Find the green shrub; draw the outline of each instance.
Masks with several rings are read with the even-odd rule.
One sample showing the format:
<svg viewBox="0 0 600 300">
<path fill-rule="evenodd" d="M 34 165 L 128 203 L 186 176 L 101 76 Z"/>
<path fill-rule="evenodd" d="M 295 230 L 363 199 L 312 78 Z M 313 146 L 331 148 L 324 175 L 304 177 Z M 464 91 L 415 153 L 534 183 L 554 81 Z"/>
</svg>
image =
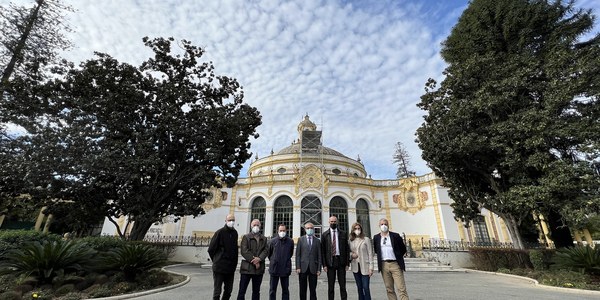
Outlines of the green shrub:
<svg viewBox="0 0 600 300">
<path fill-rule="evenodd" d="M 123 246 L 126 242 L 118 237 L 114 236 L 98 236 L 94 237 L 87 237 L 79 239 L 80 242 L 84 243 L 93 249 L 99 252 L 106 252 Z"/>
<path fill-rule="evenodd" d="M 15 249 L 20 249 L 25 244 L 36 242 L 57 241 L 62 240 L 60 236 L 53 234 L 46 234 L 38 231 L 30 230 L 0 230 L 0 257 L 7 253 L 9 251 Z"/>
<path fill-rule="evenodd" d="M 0 300 L 20 300 L 22 299 L 21 294 L 15 291 L 9 291 L 0 294 Z"/>
<path fill-rule="evenodd" d="M 524 250 L 503 248 L 470 248 L 469 251 L 472 257 L 472 261 L 477 269 L 496 272 L 500 269 L 507 269 L 511 270 L 517 268 L 531 268 L 531 263 L 529 259 L 528 251 Z"/>
<path fill-rule="evenodd" d="M 47 283 L 51 283 L 54 277 L 85 269 L 90 263 L 92 258 L 96 252 L 80 245 L 72 241 L 54 241 L 41 243 L 37 242 L 25 244 L 22 249 L 15 249 L 4 255 L 5 260 L 0 262 L 0 270 L 8 273 L 23 274 L 36 276 L 42 284 Z"/>
<path fill-rule="evenodd" d="M 55 289 L 54 294 L 58 296 L 66 295 L 67 294 L 75 291 L 75 285 L 73 284 L 65 284 Z"/>
<path fill-rule="evenodd" d="M 549 269 L 552 264 L 553 264 L 552 259 L 556 251 L 552 249 L 540 249 L 538 250 L 529 250 L 529 258 L 531 262 L 534 269 L 537 270 L 545 270 Z"/>
<path fill-rule="evenodd" d="M 139 276 L 137 280 L 140 284 L 141 287 L 148 288 L 153 288 L 153 287 L 165 285 L 172 281 L 172 277 L 168 273 L 158 269 L 154 270 L 150 270 L 149 272 L 142 273 L 144 274 Z"/>
<path fill-rule="evenodd" d="M 541 273 L 537 279 L 539 283 L 547 285 L 570 288 L 576 288 L 585 289 L 590 288 L 586 282 L 588 281 L 588 277 L 584 274 L 578 272 L 559 270 L 561 271 L 548 271 Z"/>
<path fill-rule="evenodd" d="M 556 253 L 553 260 L 555 263 L 557 268 L 561 269 L 574 270 L 591 274 L 600 275 L 600 246 L 594 249 L 589 246 L 577 246 L 575 247 L 559 249 Z"/>
<path fill-rule="evenodd" d="M 135 243 L 128 243 L 107 253 L 103 260 L 106 264 L 108 266 L 122 271 L 126 281 L 134 281 L 138 273 L 140 273 L 162 265 L 166 262 L 166 257 L 164 253 L 151 245 Z"/>
<path fill-rule="evenodd" d="M 110 296 L 114 295 L 114 293 L 110 287 L 106 286 L 98 286 L 92 289 L 91 289 L 88 295 L 89 296 L 93 298 L 107 297 Z"/>
</svg>

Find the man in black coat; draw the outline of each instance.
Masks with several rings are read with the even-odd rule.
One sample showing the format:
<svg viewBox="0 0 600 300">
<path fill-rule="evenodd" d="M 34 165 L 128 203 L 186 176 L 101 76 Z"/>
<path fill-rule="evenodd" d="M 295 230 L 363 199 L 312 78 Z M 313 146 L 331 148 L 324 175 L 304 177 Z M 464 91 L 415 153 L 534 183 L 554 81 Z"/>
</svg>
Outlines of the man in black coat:
<svg viewBox="0 0 600 300">
<path fill-rule="evenodd" d="M 335 287 L 336 275 L 339 284 L 341 299 L 346 300 L 347 298 L 346 283 L 346 272 L 348 268 L 350 260 L 350 255 L 348 237 L 346 233 L 338 228 L 338 220 L 336 216 L 331 216 L 329 219 L 329 223 L 330 229 L 324 232 L 321 238 L 322 259 L 323 263 L 323 270 L 327 273 L 328 285 L 328 300 L 334 300 L 335 292 Z"/>
<path fill-rule="evenodd" d="M 225 219 L 226 223 L 224 227 L 216 231 L 212 238 L 208 248 L 208 253 L 211 259 L 212 263 L 214 287 L 213 294 L 213 300 L 219 300 L 222 290 L 222 286 L 224 286 L 222 300 L 229 300 L 233 289 L 233 283 L 238 260 L 238 245 L 237 247 L 238 234 L 234 227 L 235 225 L 235 216 L 230 214 Z"/>
<path fill-rule="evenodd" d="M 383 217 L 379 222 L 381 233 L 377 234 L 373 237 L 374 248 L 377 255 L 378 269 L 382 275 L 387 294 L 388 300 L 397 300 L 396 289 L 401 300 L 409 300 L 408 296 L 403 273 L 406 269 L 405 268 L 404 256 L 407 250 L 401 236 L 397 233 L 389 231 L 389 221 Z"/>
</svg>

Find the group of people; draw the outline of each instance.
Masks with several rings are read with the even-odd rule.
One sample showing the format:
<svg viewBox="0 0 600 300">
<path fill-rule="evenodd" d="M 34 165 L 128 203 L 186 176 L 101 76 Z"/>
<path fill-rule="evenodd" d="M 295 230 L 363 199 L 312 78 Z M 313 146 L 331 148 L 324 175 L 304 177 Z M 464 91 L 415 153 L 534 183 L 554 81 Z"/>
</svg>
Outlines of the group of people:
<svg viewBox="0 0 600 300">
<path fill-rule="evenodd" d="M 315 236 L 314 224 L 309 222 L 304 224 L 305 234 L 298 239 L 298 244 L 295 249 L 295 269 L 299 279 L 300 300 L 307 300 L 307 288 L 311 300 L 317 300 L 316 290 L 317 280 L 323 270 L 327 275 L 328 289 L 328 299 L 333 300 L 335 296 L 335 282 L 337 277 L 341 299 L 347 300 L 346 281 L 346 271 L 351 270 L 354 275 L 360 300 L 370 300 L 370 278 L 374 271 L 373 250 L 377 257 L 378 270 L 382 275 L 388 299 L 408 299 L 403 273 L 405 269 L 404 257 L 406 250 L 402 237 L 397 233 L 389 231 L 389 221 L 383 217 L 379 222 L 380 232 L 371 239 L 364 235 L 362 224 L 353 223 L 350 235 L 338 228 L 338 218 L 332 215 L 329 219 L 329 229 L 323 233 L 320 239 Z M 269 241 L 261 232 L 261 222 L 257 219 L 251 221 L 251 232 L 244 235 L 238 248 L 238 234 L 235 228 L 235 215 L 227 215 L 224 227 L 216 231 L 207 250 L 212 261 L 214 283 L 213 300 L 230 299 L 237 265 L 239 252 L 241 252 L 240 279 L 237 300 L 243 300 L 249 285 L 252 281 L 252 300 L 260 300 L 260 286 L 266 269 L 264 260 L 269 259 L 269 269 L 270 279 L 269 300 L 275 300 L 279 283 L 282 290 L 282 299 L 289 300 L 289 279 L 292 272 L 292 258 L 294 254 L 294 240 L 287 236 L 287 229 L 285 225 L 279 225 L 277 235 Z"/>
</svg>

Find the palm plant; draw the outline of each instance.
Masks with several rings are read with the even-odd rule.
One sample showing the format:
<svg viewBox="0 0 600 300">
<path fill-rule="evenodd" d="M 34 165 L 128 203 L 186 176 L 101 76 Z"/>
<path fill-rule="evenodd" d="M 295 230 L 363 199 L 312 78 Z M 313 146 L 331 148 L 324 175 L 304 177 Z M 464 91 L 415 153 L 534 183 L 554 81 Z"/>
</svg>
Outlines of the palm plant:
<svg viewBox="0 0 600 300">
<path fill-rule="evenodd" d="M 553 260 L 558 268 L 565 269 L 579 270 L 580 271 L 591 274 L 600 274 L 600 247 L 593 248 L 589 246 L 579 246 L 557 250 Z"/>
<path fill-rule="evenodd" d="M 20 249 L 14 249 L 5 254 L 0 262 L 0 272 L 5 273 L 13 273 L 18 275 L 35 276 L 42 284 L 47 283 L 51 283 L 54 277 L 78 271 L 84 270 L 89 266 L 96 252 L 72 241 L 55 241 L 53 242 L 37 242 L 27 243 Z"/>
<path fill-rule="evenodd" d="M 134 281 L 137 275 L 137 274 L 162 265 L 166 262 L 166 255 L 160 250 L 148 244 L 132 243 L 128 243 L 120 247 L 108 252 L 103 259 L 106 265 L 112 268 L 122 270 L 126 281 Z"/>
</svg>

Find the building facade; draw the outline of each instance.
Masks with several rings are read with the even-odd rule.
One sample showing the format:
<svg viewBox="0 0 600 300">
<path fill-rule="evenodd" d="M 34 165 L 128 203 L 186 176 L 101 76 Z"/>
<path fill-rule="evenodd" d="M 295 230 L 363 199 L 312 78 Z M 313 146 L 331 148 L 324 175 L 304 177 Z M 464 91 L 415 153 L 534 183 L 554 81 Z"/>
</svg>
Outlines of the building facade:
<svg viewBox="0 0 600 300">
<path fill-rule="evenodd" d="M 399 232 L 412 241 L 427 240 L 446 240 L 472 242 L 512 242 L 502 218 L 483 210 L 480 219 L 467 228 L 455 220 L 447 190 L 433 173 L 409 178 L 382 180 L 371 179 L 360 159 L 352 159 L 335 150 L 321 144 L 321 133 L 307 115 L 297 127 L 299 138 L 289 146 L 260 159 L 256 158 L 252 161 L 246 178 L 240 178 L 233 188 L 212 189 L 212 197 L 203 204 L 206 214 L 197 217 L 185 216 L 175 223 L 173 218 L 167 218 L 153 226 L 147 234 L 151 236 L 203 237 L 210 236 L 223 225 L 226 214 L 234 213 L 236 217 L 236 229 L 241 233 L 249 232 L 251 219 L 260 219 L 263 225 L 263 231 L 266 236 L 273 236 L 279 224 L 286 224 L 291 238 L 297 238 L 304 234 L 302 224 L 309 221 L 314 224 L 317 237 L 328 228 L 328 217 L 334 215 L 338 217 L 340 228 L 348 233 L 353 222 L 360 222 L 370 237 L 378 232 L 378 222 L 380 218 L 388 218 L 391 231 Z M 114 225 L 107 221 L 103 228 L 103 234 L 117 234 Z M 125 224 L 123 217 L 119 223 Z"/>
</svg>

